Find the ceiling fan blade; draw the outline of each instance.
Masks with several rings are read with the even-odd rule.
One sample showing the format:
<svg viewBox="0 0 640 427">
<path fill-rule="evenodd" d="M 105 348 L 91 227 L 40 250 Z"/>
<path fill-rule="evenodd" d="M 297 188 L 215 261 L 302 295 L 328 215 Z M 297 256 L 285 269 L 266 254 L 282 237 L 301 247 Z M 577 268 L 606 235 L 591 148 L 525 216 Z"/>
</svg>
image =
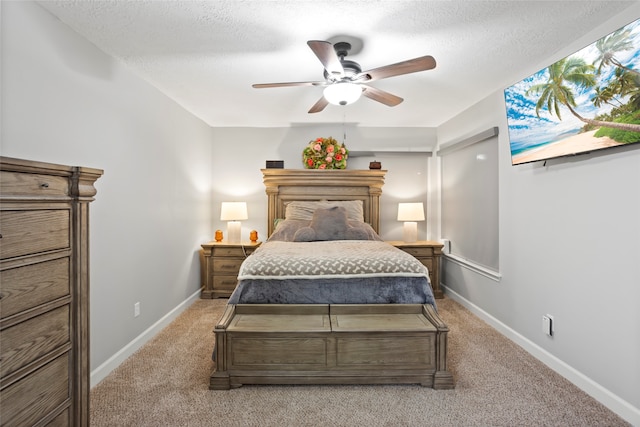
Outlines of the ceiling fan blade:
<svg viewBox="0 0 640 427">
<path fill-rule="evenodd" d="M 365 85 L 361 85 L 363 88 L 363 95 L 369 98 L 384 104 L 388 106 L 395 106 L 403 102 L 403 98 L 401 98 L 388 92 L 369 86 Z"/>
<path fill-rule="evenodd" d="M 338 77 L 342 76 L 344 74 L 344 70 L 339 58 L 332 44 L 326 41 L 317 41 L 314 40 L 306 42 L 313 51 L 329 74 Z"/>
<path fill-rule="evenodd" d="M 362 72 L 360 76 L 365 75 L 370 77 L 367 81 L 371 81 L 401 75 L 422 71 L 430 70 L 436 67 L 436 60 L 431 56 L 426 56 L 416 58 L 385 66 Z"/>
<path fill-rule="evenodd" d="M 308 112 L 309 113 L 314 113 L 321 112 L 329 103 L 323 96 L 316 102 Z"/>
<path fill-rule="evenodd" d="M 326 85 L 326 81 L 316 81 L 312 82 L 293 82 L 273 83 L 253 84 L 252 87 L 255 88 L 265 88 L 282 87 L 305 86 L 321 86 Z"/>
</svg>

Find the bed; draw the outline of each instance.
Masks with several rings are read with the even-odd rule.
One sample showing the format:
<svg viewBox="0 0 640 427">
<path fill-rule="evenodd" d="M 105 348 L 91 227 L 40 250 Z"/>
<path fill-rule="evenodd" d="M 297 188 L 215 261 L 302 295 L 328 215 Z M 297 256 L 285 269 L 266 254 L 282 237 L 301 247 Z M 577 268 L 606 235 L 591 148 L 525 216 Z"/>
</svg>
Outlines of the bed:
<svg viewBox="0 0 640 427">
<path fill-rule="evenodd" d="M 379 202 L 386 170 L 309 170 L 263 169 L 263 177 L 268 198 L 268 240 L 241 265 L 237 286 L 215 328 L 214 367 L 210 379 L 210 388 L 217 390 L 234 388 L 249 384 L 417 384 L 438 389 L 453 389 L 453 377 L 447 369 L 447 326 L 438 315 L 426 268 L 412 256 L 382 241 L 379 235 Z"/>
</svg>

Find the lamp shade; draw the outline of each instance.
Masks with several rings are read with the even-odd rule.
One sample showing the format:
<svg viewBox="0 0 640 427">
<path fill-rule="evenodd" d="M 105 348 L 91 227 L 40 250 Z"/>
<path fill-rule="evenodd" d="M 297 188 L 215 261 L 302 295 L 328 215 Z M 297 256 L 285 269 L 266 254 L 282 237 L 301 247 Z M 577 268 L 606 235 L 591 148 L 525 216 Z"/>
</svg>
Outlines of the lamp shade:
<svg viewBox="0 0 640 427">
<path fill-rule="evenodd" d="M 330 103 L 336 105 L 348 105 L 358 100 L 362 93 L 362 87 L 356 84 L 347 82 L 338 82 L 328 86 L 324 89 L 323 94 L 326 100 Z"/>
<path fill-rule="evenodd" d="M 221 207 L 221 215 L 220 219 L 224 221 L 237 221 L 244 220 L 248 219 L 247 208 L 246 202 L 222 202 Z"/>
<path fill-rule="evenodd" d="M 397 221 L 425 221 L 423 202 L 418 203 L 399 203 L 398 208 L 398 214 Z"/>
</svg>

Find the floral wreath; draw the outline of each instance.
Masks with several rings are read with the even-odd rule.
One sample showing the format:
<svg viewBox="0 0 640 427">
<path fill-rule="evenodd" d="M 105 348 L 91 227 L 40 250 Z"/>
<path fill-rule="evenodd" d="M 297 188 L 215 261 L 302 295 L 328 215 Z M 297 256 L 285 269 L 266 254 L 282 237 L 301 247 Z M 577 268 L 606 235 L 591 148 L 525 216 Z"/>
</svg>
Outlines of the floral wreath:
<svg viewBox="0 0 640 427">
<path fill-rule="evenodd" d="M 303 151 L 303 163 L 306 169 L 345 169 L 347 163 L 348 151 L 344 145 L 337 142 L 333 137 L 323 138 L 319 137 L 308 144 Z"/>
</svg>

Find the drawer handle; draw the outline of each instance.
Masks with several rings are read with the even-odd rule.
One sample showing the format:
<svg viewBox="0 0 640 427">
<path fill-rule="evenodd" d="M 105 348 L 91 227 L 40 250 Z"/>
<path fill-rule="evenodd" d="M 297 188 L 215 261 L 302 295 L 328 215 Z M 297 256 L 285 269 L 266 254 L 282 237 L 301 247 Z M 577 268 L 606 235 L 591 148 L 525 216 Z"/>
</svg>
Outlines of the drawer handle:
<svg viewBox="0 0 640 427">
<path fill-rule="evenodd" d="M 49 184 L 45 182 L 45 183 L 40 184 L 41 187 L 44 188 L 48 188 L 49 186 Z"/>
</svg>

